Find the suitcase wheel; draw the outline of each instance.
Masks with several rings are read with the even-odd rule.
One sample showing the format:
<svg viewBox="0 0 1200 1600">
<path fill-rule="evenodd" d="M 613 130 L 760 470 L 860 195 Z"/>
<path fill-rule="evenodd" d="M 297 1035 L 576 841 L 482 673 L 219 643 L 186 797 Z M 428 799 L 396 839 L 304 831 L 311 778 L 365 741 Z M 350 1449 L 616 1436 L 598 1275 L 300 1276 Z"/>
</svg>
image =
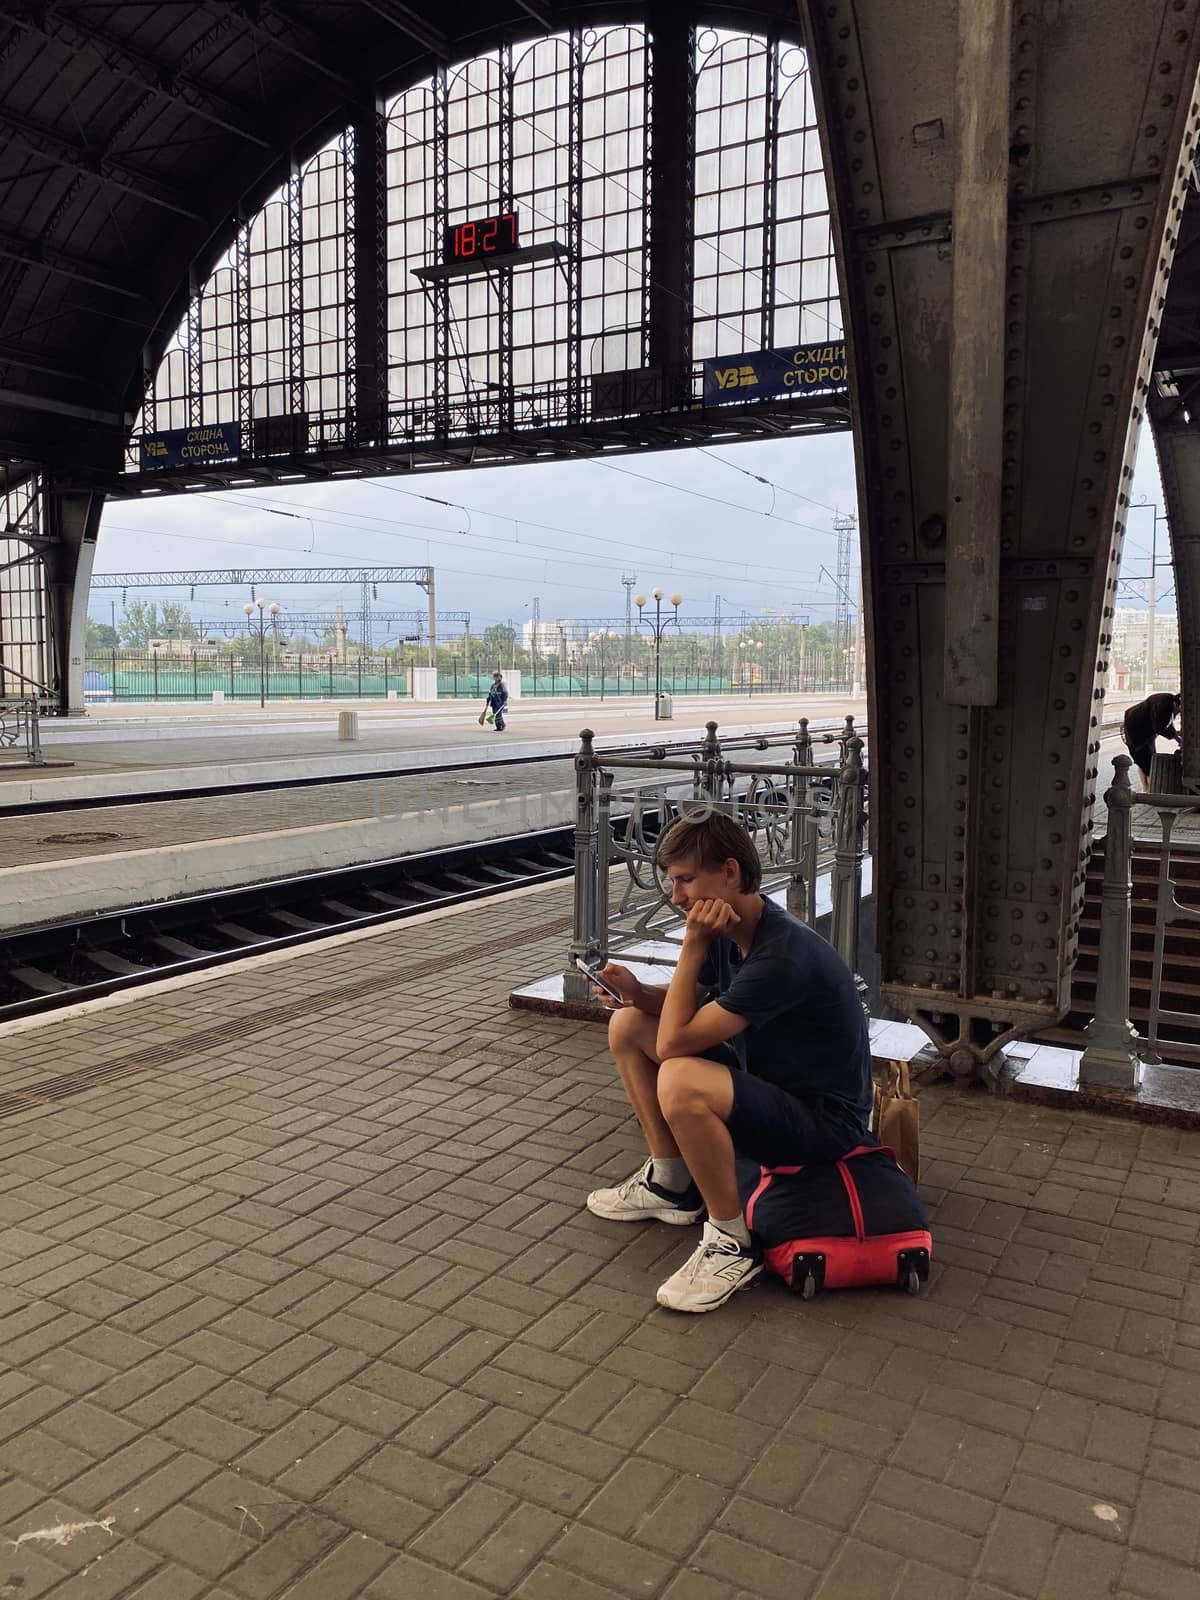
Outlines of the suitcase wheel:
<svg viewBox="0 0 1200 1600">
<path fill-rule="evenodd" d="M 823 1254 L 798 1254 L 793 1257 L 789 1282 L 789 1287 L 807 1300 L 811 1300 L 823 1285 L 825 1273 L 825 1258 Z"/>
<path fill-rule="evenodd" d="M 898 1285 L 911 1295 L 919 1294 L 929 1275 L 930 1265 L 929 1253 L 924 1249 L 914 1249 L 900 1252 L 898 1259 Z"/>
</svg>

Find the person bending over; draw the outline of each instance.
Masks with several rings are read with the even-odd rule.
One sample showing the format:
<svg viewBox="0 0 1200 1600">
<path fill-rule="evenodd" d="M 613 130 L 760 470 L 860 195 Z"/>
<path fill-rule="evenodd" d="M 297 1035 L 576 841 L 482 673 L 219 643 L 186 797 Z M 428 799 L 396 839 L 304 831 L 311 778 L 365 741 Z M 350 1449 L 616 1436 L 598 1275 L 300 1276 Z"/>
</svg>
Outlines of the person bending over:
<svg viewBox="0 0 1200 1600">
<path fill-rule="evenodd" d="M 1181 708 L 1181 695 L 1163 692 L 1152 695 L 1128 708 L 1124 714 L 1122 736 L 1132 758 L 1139 769 L 1142 789 L 1146 791 L 1158 735 L 1179 743 L 1180 735 L 1173 723 Z"/>
<path fill-rule="evenodd" d="M 668 987 L 647 987 L 626 967 L 610 963 L 600 973 L 621 998 L 609 1022 L 609 1046 L 650 1152 L 646 1165 L 622 1183 L 590 1193 L 586 1206 L 599 1217 L 622 1222 L 653 1220 L 684 1226 L 707 1216 L 700 1244 L 689 1260 L 658 1288 L 658 1304 L 677 1311 L 709 1312 L 760 1276 L 764 1266 L 741 1216 L 734 1151 L 770 1166 L 835 1161 L 866 1135 L 872 1095 L 868 1026 L 854 977 L 831 944 L 760 892 L 761 862 L 748 832 L 728 816 L 715 813 L 679 819 L 661 839 L 656 857 L 671 886 L 672 904 L 687 914 L 679 961 Z"/>
</svg>

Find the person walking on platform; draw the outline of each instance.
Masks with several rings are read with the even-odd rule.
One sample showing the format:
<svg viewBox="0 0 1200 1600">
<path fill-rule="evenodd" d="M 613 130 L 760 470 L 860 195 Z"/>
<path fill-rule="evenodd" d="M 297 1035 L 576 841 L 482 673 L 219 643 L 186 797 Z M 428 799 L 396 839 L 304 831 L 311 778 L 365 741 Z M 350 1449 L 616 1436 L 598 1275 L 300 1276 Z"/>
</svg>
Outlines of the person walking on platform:
<svg viewBox="0 0 1200 1600">
<path fill-rule="evenodd" d="M 1139 770 L 1142 789 L 1147 790 L 1152 761 L 1156 751 L 1156 738 L 1160 736 L 1178 743 L 1181 737 L 1173 722 L 1181 709 L 1181 697 L 1178 693 L 1160 692 L 1152 695 L 1127 709 L 1124 715 L 1122 738 Z"/>
<path fill-rule="evenodd" d="M 770 1167 L 835 1161 L 866 1138 L 873 1094 L 868 1024 L 853 975 L 835 949 L 812 929 L 760 892 L 761 862 L 745 828 L 722 813 L 683 817 L 669 828 L 658 845 L 657 862 L 671 883 L 671 903 L 687 917 L 675 974 L 666 988 L 645 986 L 628 968 L 610 963 L 597 973 L 620 998 L 610 1019 L 609 1046 L 648 1145 L 649 1161 L 624 1182 L 588 1195 L 588 1210 L 609 1221 L 690 1224 L 707 1217 L 699 1248 L 657 1291 L 658 1304 L 679 1311 L 707 1313 L 760 1276 L 764 1263 L 741 1216 L 734 1151 Z"/>
<path fill-rule="evenodd" d="M 505 710 L 508 700 L 508 690 L 504 683 L 502 672 L 498 670 L 493 673 L 493 680 L 486 695 L 484 707 L 479 719 L 480 725 L 490 718 L 494 723 L 494 731 L 498 733 L 505 730 Z"/>
</svg>

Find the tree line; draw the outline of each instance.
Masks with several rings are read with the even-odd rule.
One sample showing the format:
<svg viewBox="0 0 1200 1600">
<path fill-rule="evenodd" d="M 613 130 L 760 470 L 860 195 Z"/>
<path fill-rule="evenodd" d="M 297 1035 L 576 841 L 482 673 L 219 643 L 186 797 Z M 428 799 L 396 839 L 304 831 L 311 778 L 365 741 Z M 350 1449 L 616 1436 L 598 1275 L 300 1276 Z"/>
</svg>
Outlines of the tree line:
<svg viewBox="0 0 1200 1600">
<path fill-rule="evenodd" d="M 745 628 L 719 634 L 669 628 L 661 644 L 662 671 L 666 677 L 733 678 L 755 683 L 795 680 L 835 683 L 852 676 L 848 659 L 852 641 L 838 635 L 832 624 L 809 624 L 773 617 L 753 620 Z M 489 673 L 495 669 L 577 676 L 653 671 L 654 643 L 635 628 L 627 638 L 622 628 L 595 632 L 584 638 L 553 634 L 553 624 L 546 624 L 536 653 L 525 647 L 516 629 L 498 622 L 481 633 L 440 641 L 436 661 L 442 672 Z M 87 619 L 86 653 L 92 658 L 119 651 L 145 654 L 152 639 L 200 640 L 195 623 L 183 604 L 134 601 L 125 607 L 115 626 Z M 331 622 L 318 637 L 290 632 L 282 614 L 277 627 L 267 629 L 266 644 L 270 656 L 285 652 L 326 657 L 339 651 L 337 631 Z M 346 659 L 365 657 L 399 666 L 427 664 L 425 642 L 390 641 L 369 649 L 352 635 L 357 617 L 347 616 Z M 215 635 L 219 656 L 258 663 L 259 641 L 257 626 L 228 636 Z"/>
</svg>

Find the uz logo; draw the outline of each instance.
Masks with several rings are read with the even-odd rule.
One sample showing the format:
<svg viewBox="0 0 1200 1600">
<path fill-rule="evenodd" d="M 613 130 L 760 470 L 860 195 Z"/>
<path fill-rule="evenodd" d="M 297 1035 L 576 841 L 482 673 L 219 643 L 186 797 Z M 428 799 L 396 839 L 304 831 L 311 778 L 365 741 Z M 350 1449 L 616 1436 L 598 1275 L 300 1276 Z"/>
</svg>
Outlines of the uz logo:
<svg viewBox="0 0 1200 1600">
<path fill-rule="evenodd" d="M 758 381 L 754 368 L 748 364 L 743 366 L 717 370 L 715 374 L 718 386 L 722 389 L 756 385 Z"/>
</svg>

